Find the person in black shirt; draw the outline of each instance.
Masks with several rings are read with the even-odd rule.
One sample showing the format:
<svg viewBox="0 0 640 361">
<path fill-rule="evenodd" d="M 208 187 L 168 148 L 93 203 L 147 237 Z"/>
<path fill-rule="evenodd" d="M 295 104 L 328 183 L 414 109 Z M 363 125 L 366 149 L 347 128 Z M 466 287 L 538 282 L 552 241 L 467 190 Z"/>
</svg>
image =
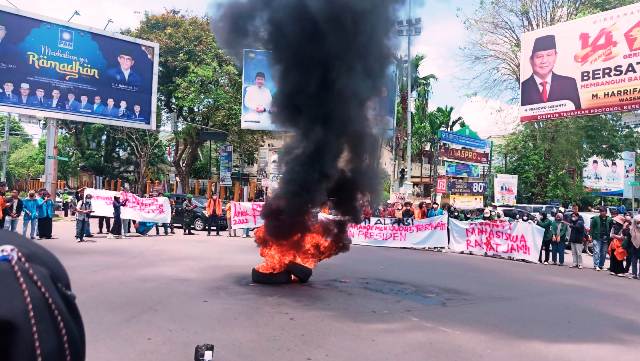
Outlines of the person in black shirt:
<svg viewBox="0 0 640 361">
<path fill-rule="evenodd" d="M 402 211 L 402 220 L 404 225 L 409 225 L 413 224 L 414 212 L 412 208 L 412 203 L 410 202 L 404 202 L 404 207 Z"/>
</svg>

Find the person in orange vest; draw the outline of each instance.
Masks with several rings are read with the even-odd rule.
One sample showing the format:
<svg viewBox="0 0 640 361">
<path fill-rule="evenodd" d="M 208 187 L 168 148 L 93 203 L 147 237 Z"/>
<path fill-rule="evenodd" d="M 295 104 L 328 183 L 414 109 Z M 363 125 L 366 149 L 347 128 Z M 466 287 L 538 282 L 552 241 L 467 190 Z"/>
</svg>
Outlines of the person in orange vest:
<svg viewBox="0 0 640 361">
<path fill-rule="evenodd" d="M 211 227 L 214 222 L 216 222 L 215 229 L 216 227 L 216 235 L 220 236 L 219 227 L 220 229 L 218 220 L 222 215 L 222 201 L 218 198 L 217 194 L 210 194 L 206 204 L 206 209 L 208 220 L 208 231 L 207 235 L 210 236 L 211 234 Z"/>
<path fill-rule="evenodd" d="M 5 182 L 0 182 L 0 229 L 4 229 L 5 217 L 9 212 L 4 209 L 8 207 L 5 196 L 7 190 L 7 186 Z"/>
</svg>

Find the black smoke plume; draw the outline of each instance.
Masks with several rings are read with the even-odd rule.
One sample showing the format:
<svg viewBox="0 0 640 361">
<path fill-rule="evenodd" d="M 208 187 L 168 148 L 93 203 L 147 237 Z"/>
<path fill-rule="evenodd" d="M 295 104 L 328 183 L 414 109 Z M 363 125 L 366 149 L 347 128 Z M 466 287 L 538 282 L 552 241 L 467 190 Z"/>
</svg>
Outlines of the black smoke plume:
<svg viewBox="0 0 640 361">
<path fill-rule="evenodd" d="M 378 163 L 379 142 L 365 113 L 365 106 L 369 100 L 379 95 L 383 87 L 385 71 L 393 59 L 390 41 L 394 22 L 395 0 L 252 0 L 231 2 L 221 6 L 213 20 L 213 30 L 222 46 L 233 56 L 238 57 L 243 49 L 261 48 L 272 51 L 272 60 L 278 68 L 277 89 L 273 106 L 278 112 L 272 115 L 278 125 L 293 132 L 293 139 L 284 146 L 284 171 L 277 193 L 266 203 L 263 213 L 267 235 L 275 240 L 284 240 L 309 231 L 311 211 L 330 198 L 336 211 L 353 222 L 360 222 L 359 198 L 368 195 L 375 197 L 380 191 Z M 339 226 L 340 233 L 344 236 L 345 227 Z"/>
</svg>

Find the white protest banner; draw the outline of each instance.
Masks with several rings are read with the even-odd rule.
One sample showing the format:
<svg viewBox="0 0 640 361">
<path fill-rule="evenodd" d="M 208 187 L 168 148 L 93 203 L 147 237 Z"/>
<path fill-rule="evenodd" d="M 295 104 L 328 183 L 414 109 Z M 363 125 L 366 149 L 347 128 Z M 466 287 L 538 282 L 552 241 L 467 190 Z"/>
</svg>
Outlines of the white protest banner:
<svg viewBox="0 0 640 361">
<path fill-rule="evenodd" d="M 126 205 L 121 208 L 121 218 L 134 220 L 144 222 L 171 223 L 171 208 L 169 199 L 165 197 L 143 198 L 134 195 L 136 194 L 88 188 L 85 191 L 85 195 L 92 194 L 92 207 L 94 211 L 91 216 L 96 216 L 113 217 L 113 200 L 114 196 L 119 195 L 122 201 L 127 201 Z"/>
<path fill-rule="evenodd" d="M 450 248 L 457 252 L 470 252 L 476 254 L 482 254 L 495 255 L 525 260 L 537 263 L 544 233 L 544 229 L 532 223 L 524 222 L 489 221 L 471 222 L 463 222 L 452 219 L 450 223 Z"/>
<path fill-rule="evenodd" d="M 264 204 L 264 202 L 231 202 L 231 229 L 254 228 L 262 226 L 265 223 L 261 216 L 261 212 Z"/>
<path fill-rule="evenodd" d="M 352 244 L 359 245 L 365 245 L 387 247 L 410 248 L 418 248 L 447 247 L 448 242 L 447 229 L 448 216 L 444 215 L 421 220 L 417 220 L 411 225 L 391 225 L 392 219 L 378 218 L 371 218 L 370 224 L 348 224 L 348 236 L 352 239 Z"/>
</svg>

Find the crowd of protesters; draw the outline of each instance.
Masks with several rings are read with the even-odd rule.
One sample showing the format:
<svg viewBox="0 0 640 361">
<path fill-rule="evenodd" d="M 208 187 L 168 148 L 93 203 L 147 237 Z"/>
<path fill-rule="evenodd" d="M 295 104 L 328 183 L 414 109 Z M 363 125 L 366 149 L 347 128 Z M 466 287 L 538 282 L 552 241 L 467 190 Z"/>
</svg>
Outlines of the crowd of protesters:
<svg viewBox="0 0 640 361">
<path fill-rule="evenodd" d="M 164 230 L 164 235 L 175 234 L 173 222 L 165 223 L 145 222 L 122 218 L 122 207 L 126 206 L 129 191 L 124 187 L 121 193 L 115 195 L 113 201 L 113 217 L 93 216 L 94 211 L 91 194 L 84 194 L 85 187 L 74 191 L 66 191 L 61 193 L 62 209 L 63 218 L 76 217 L 75 237 L 78 242 L 86 242 L 93 238 L 90 219 L 98 218 L 98 234 L 107 234 L 107 238 L 126 238 L 133 232 L 139 235 L 148 235 L 154 227 L 156 236 L 161 234 L 160 228 Z M 6 183 L 0 181 L 0 229 L 5 229 L 19 233 L 18 222 L 22 218 L 22 235 L 31 239 L 51 239 L 55 214 L 55 202 L 48 190 L 29 191 L 26 197 L 20 198 L 18 190 L 8 191 Z M 225 215 L 221 200 L 214 194 L 208 197 L 204 212 L 207 217 L 205 227 L 208 236 L 214 230 L 219 237 Z M 192 195 L 187 195 L 184 201 L 180 204 L 183 214 L 182 226 L 184 235 L 194 235 L 192 230 L 195 213 L 195 209 L 199 207 L 193 201 Z M 168 193 L 151 193 L 143 197 L 153 197 L 164 196 L 170 199 L 172 219 L 175 215 L 176 209 L 175 199 Z M 227 225 L 230 225 L 231 203 L 227 202 L 226 213 Z M 242 237 L 249 237 L 250 229 L 242 229 Z M 236 231 L 228 227 L 229 236 L 236 236 Z"/>
<path fill-rule="evenodd" d="M 4 229 L 16 232 L 19 232 L 18 227 L 18 222 L 22 217 L 23 221 L 22 232 L 23 236 L 33 239 L 48 239 L 52 238 L 52 223 L 55 215 L 54 210 L 54 202 L 46 189 L 41 189 L 37 191 L 30 191 L 27 197 L 23 198 L 19 198 L 19 192 L 15 189 L 10 192 L 10 196 L 6 198 L 7 190 L 7 186 L 5 182 L 0 182 L 0 201 L 0 229 Z"/>
<path fill-rule="evenodd" d="M 544 233 L 538 262 L 545 265 L 551 264 L 561 266 L 565 265 L 565 248 L 568 244 L 571 248 L 572 268 L 583 269 L 582 253 L 590 241 L 593 249 L 593 270 L 604 271 L 607 257 L 610 265 L 606 269 L 612 275 L 636 279 L 640 278 L 640 215 L 634 216 L 623 207 L 610 209 L 610 217 L 605 207 L 598 208 L 599 215 L 592 218 L 587 225 L 577 206 L 573 206 L 571 210 L 566 210 L 561 207 L 551 214 L 541 211 L 537 217 L 526 213 L 518 214 L 513 218 L 506 218 L 497 207 L 483 209 L 461 210 L 446 204 L 442 207 L 436 202 L 426 200 L 416 204 L 407 201 L 382 204 L 374 210 L 367 201 L 362 203 L 362 212 L 365 223 L 369 223 L 371 217 L 375 217 L 391 219 L 392 224 L 409 225 L 415 221 L 447 214 L 449 218 L 464 221 L 501 221 L 534 223 L 544 229 Z"/>
</svg>

